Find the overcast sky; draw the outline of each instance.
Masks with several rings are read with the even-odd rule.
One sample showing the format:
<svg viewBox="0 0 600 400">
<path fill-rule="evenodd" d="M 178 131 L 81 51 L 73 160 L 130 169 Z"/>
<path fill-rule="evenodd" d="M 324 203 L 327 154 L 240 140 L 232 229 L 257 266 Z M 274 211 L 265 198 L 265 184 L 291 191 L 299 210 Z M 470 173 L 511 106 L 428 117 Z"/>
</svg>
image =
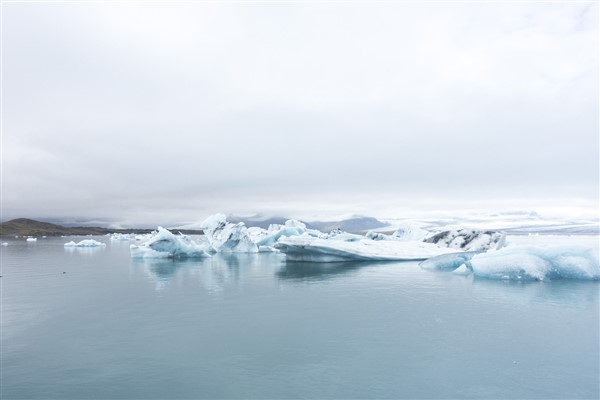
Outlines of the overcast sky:
<svg viewBox="0 0 600 400">
<path fill-rule="evenodd" d="M 287 214 L 357 213 L 384 216 L 409 210 L 446 209 L 546 209 L 576 206 L 597 211 L 599 186 L 598 7 L 597 3 L 426 3 L 187 3 L 171 4 L 4 3 L 2 19 L 2 158 L 3 220 L 18 217 L 82 217 L 114 220 L 129 224 L 195 221 L 213 212 Z"/>
</svg>

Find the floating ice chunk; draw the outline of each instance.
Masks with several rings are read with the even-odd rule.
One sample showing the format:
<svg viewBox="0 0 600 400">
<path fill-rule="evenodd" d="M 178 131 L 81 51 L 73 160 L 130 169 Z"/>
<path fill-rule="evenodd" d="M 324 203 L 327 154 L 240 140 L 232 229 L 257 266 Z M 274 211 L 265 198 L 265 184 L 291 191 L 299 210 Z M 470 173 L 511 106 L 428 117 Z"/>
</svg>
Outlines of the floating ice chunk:
<svg viewBox="0 0 600 400">
<path fill-rule="evenodd" d="M 37 242 L 37 238 L 27 238 L 26 241 L 29 242 Z"/>
<path fill-rule="evenodd" d="M 73 241 L 64 244 L 65 247 L 97 247 L 106 246 L 106 244 L 92 239 L 86 239 L 88 240 L 83 240 L 77 243 Z"/>
<path fill-rule="evenodd" d="M 590 280 L 600 280 L 600 264 L 592 249 L 581 247 L 555 247 L 547 248 L 532 246 L 514 246 L 475 255 L 470 261 L 474 276 L 493 279 L 524 280 L 544 280 L 567 279 Z"/>
<path fill-rule="evenodd" d="M 203 246 L 193 241 L 189 236 L 183 235 L 175 235 L 166 229 L 158 226 L 158 231 L 146 242 L 140 245 L 131 244 L 130 248 L 131 258 L 201 258 L 209 256 Z"/>
<path fill-rule="evenodd" d="M 406 225 L 401 226 L 391 235 L 393 240 L 410 241 L 421 241 L 430 234 L 430 232 L 416 226 L 406 224 Z"/>
<path fill-rule="evenodd" d="M 129 241 L 131 237 L 127 234 L 117 233 L 113 233 L 110 235 L 110 239 L 114 241 Z"/>
<path fill-rule="evenodd" d="M 419 265 L 424 269 L 428 269 L 443 270 L 447 271 L 451 270 L 455 270 L 463 265 L 467 264 L 470 268 L 470 264 L 468 264 L 472 257 L 482 252 L 478 251 L 471 251 L 469 252 L 454 252 L 449 254 L 445 254 L 433 257 L 421 262 Z"/>
<path fill-rule="evenodd" d="M 306 234 L 315 233 L 308 231 L 305 224 L 299 221 L 295 220 L 289 220 L 285 222 L 285 225 L 276 225 L 274 224 L 270 225 L 267 235 L 257 242 L 257 246 L 273 246 L 281 237 L 285 237 L 300 236 Z"/>
<path fill-rule="evenodd" d="M 224 214 L 215 214 L 205 220 L 202 224 L 202 228 L 208 241 L 216 252 L 227 253 L 258 253 L 258 246 L 253 242 L 244 223 L 240 222 L 236 224 L 228 223 Z"/>
<path fill-rule="evenodd" d="M 3 242 L 2 245 L 3 246 L 8 246 L 8 243 L 7 242 Z"/>
<path fill-rule="evenodd" d="M 433 244 L 415 241 L 411 242 L 393 241 L 374 241 L 363 237 L 362 240 L 348 241 L 317 238 L 306 236 L 283 237 L 275 244 L 275 248 L 286 254 L 286 260 L 291 261 L 321 262 L 360 261 L 396 261 L 423 260 L 431 257 L 457 251 L 440 247 Z"/>
<path fill-rule="evenodd" d="M 465 229 L 459 229 L 440 232 L 432 235 L 424 239 L 424 242 L 434 243 L 439 246 L 468 251 L 474 251 L 494 249 L 499 249 L 505 245 L 505 234 L 501 232 L 491 231 L 485 231 Z"/>
</svg>

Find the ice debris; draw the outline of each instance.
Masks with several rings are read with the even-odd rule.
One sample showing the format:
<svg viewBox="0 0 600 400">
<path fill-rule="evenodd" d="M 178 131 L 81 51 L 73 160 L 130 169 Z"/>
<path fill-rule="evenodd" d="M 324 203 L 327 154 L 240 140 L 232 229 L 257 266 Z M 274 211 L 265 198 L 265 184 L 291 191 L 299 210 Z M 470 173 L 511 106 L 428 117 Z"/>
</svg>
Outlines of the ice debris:
<svg viewBox="0 0 600 400">
<path fill-rule="evenodd" d="M 252 240 L 244 223 L 242 222 L 235 224 L 227 222 L 225 214 L 216 214 L 206 219 L 201 225 L 208 242 L 216 252 L 225 253 L 258 253 L 258 246 Z"/>
<path fill-rule="evenodd" d="M 496 251 L 480 252 L 468 252 L 444 255 L 429 259 L 421 263 L 421 267 L 429 269 L 452 270 L 456 273 L 473 275 L 481 278 L 515 280 L 547 280 L 566 279 L 589 280 L 600 280 L 600 264 L 592 249 L 581 247 L 548 247 L 526 246 L 511 246 Z"/>
<path fill-rule="evenodd" d="M 110 239 L 114 241 L 128 241 L 131 239 L 130 235 L 126 234 L 118 233 L 113 233 L 111 234 L 110 235 Z"/>
<path fill-rule="evenodd" d="M 377 241 L 366 239 L 349 241 L 310 237 L 306 236 L 283 237 L 275 244 L 275 248 L 286 254 L 286 260 L 291 261 L 319 262 L 362 261 L 397 261 L 422 260 L 442 254 L 457 252 L 455 250 L 439 247 L 434 244 L 415 241 L 408 242 L 388 240 Z"/>
<path fill-rule="evenodd" d="M 157 231 L 151 238 L 141 245 L 136 245 L 132 244 L 130 247 L 131 258 L 202 258 L 210 256 L 205 250 L 205 247 L 200 244 L 193 241 L 189 236 L 181 234 L 175 235 L 166 229 L 159 227 Z"/>
<path fill-rule="evenodd" d="M 378 241 L 379 240 L 388 240 L 390 239 L 389 236 L 382 233 L 377 232 L 373 231 L 368 231 L 365 236 L 365 237 L 369 239 Z"/>
<path fill-rule="evenodd" d="M 439 246 L 468 251 L 474 251 L 495 249 L 499 249 L 505 245 L 505 234 L 501 232 L 464 229 L 455 229 L 436 233 L 424 239 L 424 242 L 433 243 Z"/>
<path fill-rule="evenodd" d="M 106 246 L 106 244 L 92 239 L 86 239 L 88 240 L 83 240 L 77 243 L 73 241 L 64 244 L 65 247 L 99 247 Z"/>
</svg>

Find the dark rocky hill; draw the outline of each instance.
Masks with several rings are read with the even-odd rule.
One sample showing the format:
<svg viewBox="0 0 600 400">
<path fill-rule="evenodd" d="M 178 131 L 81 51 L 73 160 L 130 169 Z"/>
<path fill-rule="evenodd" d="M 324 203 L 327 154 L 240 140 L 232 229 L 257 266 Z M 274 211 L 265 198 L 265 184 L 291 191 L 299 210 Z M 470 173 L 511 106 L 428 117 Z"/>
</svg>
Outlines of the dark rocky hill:
<svg viewBox="0 0 600 400">
<path fill-rule="evenodd" d="M 0 236 L 52 236 L 85 235 L 103 235 L 109 233 L 149 233 L 153 229 L 115 229 L 100 227 L 67 227 L 55 224 L 24 218 L 19 218 L 0 223 Z M 201 234 L 203 231 L 195 230 L 176 230 L 185 234 Z"/>
</svg>

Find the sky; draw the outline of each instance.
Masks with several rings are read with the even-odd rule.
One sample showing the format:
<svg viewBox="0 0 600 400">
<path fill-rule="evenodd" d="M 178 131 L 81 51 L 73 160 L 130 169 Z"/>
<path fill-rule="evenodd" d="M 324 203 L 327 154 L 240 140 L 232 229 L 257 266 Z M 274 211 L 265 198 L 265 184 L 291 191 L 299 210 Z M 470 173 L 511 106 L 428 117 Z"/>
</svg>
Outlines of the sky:
<svg viewBox="0 0 600 400">
<path fill-rule="evenodd" d="M 285 215 L 320 215 L 350 213 L 387 217 L 431 210 L 522 209 L 598 215 L 599 171 L 598 3 L 368 2 L 248 2 L 3 3 L 2 8 L 2 218 L 81 218 L 123 225 L 194 222 L 214 213 Z"/>
</svg>

